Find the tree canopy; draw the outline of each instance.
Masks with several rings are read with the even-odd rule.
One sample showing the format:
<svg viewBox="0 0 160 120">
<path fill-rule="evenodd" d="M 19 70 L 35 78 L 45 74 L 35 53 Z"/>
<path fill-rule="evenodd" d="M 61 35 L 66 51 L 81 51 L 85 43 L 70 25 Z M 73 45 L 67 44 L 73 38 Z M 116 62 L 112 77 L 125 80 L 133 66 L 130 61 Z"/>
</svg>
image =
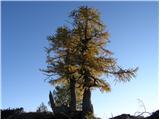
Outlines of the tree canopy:
<svg viewBox="0 0 160 120">
<path fill-rule="evenodd" d="M 69 85 L 69 89 L 71 93 L 71 101 L 75 103 L 76 89 L 82 89 L 83 94 L 81 95 L 82 101 L 82 109 L 85 113 L 89 113 L 89 112 L 93 113 L 93 107 L 91 103 L 91 92 L 92 88 L 99 88 L 102 90 L 107 92 L 111 90 L 109 83 L 101 78 L 102 75 L 107 75 L 105 76 L 111 75 L 119 81 L 123 81 L 124 82 L 128 81 L 134 77 L 138 68 L 123 69 L 118 65 L 117 60 L 113 57 L 113 53 L 107 49 L 107 45 L 110 43 L 109 38 L 109 33 L 105 29 L 105 25 L 101 20 L 99 10 L 85 6 L 82 6 L 72 11 L 68 17 L 72 19 L 71 23 L 72 27 L 62 26 L 57 28 L 57 30 L 55 34 L 49 36 L 48 39 L 50 46 L 46 49 L 47 53 L 47 69 L 44 70 L 50 78 L 49 84 L 50 83 L 54 85 L 58 84 Z M 72 106 L 74 104 L 69 104 Z"/>
</svg>

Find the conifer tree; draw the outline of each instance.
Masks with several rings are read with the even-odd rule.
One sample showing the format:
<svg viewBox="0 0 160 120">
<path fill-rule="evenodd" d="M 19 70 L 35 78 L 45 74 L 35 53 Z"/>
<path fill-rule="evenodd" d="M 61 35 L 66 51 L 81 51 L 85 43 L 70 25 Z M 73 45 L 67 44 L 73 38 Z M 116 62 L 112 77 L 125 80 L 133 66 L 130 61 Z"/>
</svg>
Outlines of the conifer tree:
<svg viewBox="0 0 160 120">
<path fill-rule="evenodd" d="M 70 89 L 70 97 L 71 95 L 70 103 L 70 107 L 71 111 L 75 111 L 76 109 L 76 97 L 75 88 L 76 83 L 75 78 L 77 75 L 77 67 L 73 58 L 74 54 L 75 53 L 73 48 L 75 45 L 74 36 L 73 38 L 71 30 L 68 27 L 64 26 L 57 28 L 56 34 L 49 36 L 48 39 L 50 43 L 50 44 L 49 48 L 46 48 L 47 52 L 47 60 L 48 66 L 47 64 L 47 69 L 42 71 L 48 73 L 46 74 L 50 77 L 50 81 L 49 82 L 54 85 L 58 84 L 62 84 L 65 85 L 69 84 Z M 55 75 L 56 76 L 58 77 L 55 78 Z M 53 77 L 54 76 L 54 79 Z"/>
<path fill-rule="evenodd" d="M 72 111 L 76 111 L 76 88 L 82 88 L 83 90 L 82 108 L 84 115 L 93 114 L 93 107 L 91 101 L 91 92 L 92 88 L 101 88 L 99 89 L 107 92 L 111 90 L 109 83 L 101 78 L 102 74 L 107 76 L 110 75 L 114 76 L 117 80 L 125 82 L 128 81 L 134 77 L 137 70 L 137 68 L 133 69 L 134 68 L 128 69 L 122 69 L 118 64 L 111 51 L 108 50 L 106 46 L 109 44 L 109 33 L 105 31 L 105 26 L 100 18 L 100 13 L 96 9 L 85 6 L 82 6 L 77 9 L 72 11 L 69 16 L 72 20 L 72 28 L 69 29 L 68 27 L 64 26 L 58 28 L 55 35 L 49 36 L 50 47 L 46 49 L 48 54 L 47 61 L 48 65 L 46 70 L 44 70 L 49 76 L 53 76 L 57 75 L 58 77 L 56 80 L 51 77 L 50 84 L 57 84 L 61 83 L 70 85 L 70 94 L 71 98 L 70 105 Z"/>
<path fill-rule="evenodd" d="M 124 70 L 118 65 L 116 60 L 112 57 L 112 52 L 106 49 L 105 44 L 106 46 L 109 42 L 108 37 L 109 39 L 109 33 L 105 31 L 105 26 L 100 19 L 100 14 L 96 9 L 90 8 L 86 6 L 83 6 L 78 9 L 71 12 L 70 17 L 73 18 L 74 32 L 75 35 L 79 37 L 79 39 L 77 45 L 77 64 L 80 66 L 79 71 L 80 76 L 82 81 L 83 81 L 82 84 L 84 89 L 83 98 L 83 110 L 84 114 L 93 113 L 93 107 L 91 103 L 91 88 L 96 87 L 97 87 L 105 91 L 110 91 L 110 86 L 105 80 L 101 79 L 100 80 L 100 76 L 104 74 L 108 75 L 112 75 L 118 79 L 119 80 L 124 82 L 129 80 L 133 77 L 135 77 L 135 72 L 137 71 L 137 67 L 136 69 L 128 69 Z"/>
</svg>

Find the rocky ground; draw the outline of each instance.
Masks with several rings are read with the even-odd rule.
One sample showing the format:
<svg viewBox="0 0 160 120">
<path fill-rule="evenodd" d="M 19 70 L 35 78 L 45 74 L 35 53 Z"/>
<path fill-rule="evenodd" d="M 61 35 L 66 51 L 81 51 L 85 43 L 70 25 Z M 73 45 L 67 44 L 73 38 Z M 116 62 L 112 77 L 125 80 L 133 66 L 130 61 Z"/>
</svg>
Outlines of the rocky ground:
<svg viewBox="0 0 160 120">
<path fill-rule="evenodd" d="M 69 114 L 60 113 L 55 115 L 52 114 L 52 112 L 24 112 L 20 109 L 9 109 L 5 110 L 1 110 L 1 118 L 4 119 L 82 119 L 82 112 L 69 113 Z M 109 119 L 159 119 L 159 110 L 158 110 L 154 112 L 149 116 L 148 117 L 138 116 L 133 116 L 129 114 L 123 114 Z"/>
<path fill-rule="evenodd" d="M 154 112 L 149 116 L 147 117 L 139 116 L 135 116 L 128 114 L 123 114 L 109 119 L 159 119 L 159 110 L 158 110 Z"/>
</svg>

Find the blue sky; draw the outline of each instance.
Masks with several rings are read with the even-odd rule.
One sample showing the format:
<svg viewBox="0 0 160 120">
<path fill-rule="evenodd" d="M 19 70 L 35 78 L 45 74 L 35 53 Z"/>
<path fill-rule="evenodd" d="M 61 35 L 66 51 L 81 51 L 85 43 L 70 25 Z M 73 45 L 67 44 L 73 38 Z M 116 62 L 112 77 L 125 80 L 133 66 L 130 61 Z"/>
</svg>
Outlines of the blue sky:
<svg viewBox="0 0 160 120">
<path fill-rule="evenodd" d="M 137 77 L 130 82 L 126 83 L 119 83 L 115 84 L 114 79 L 104 78 L 111 84 L 112 90 L 110 93 L 102 93 L 98 90 L 94 90 L 92 96 L 92 102 L 94 106 L 94 111 L 97 116 L 105 118 L 111 117 L 111 112 L 114 116 L 123 113 L 128 113 L 133 114 L 137 111 L 144 111 L 139 106 L 137 99 L 142 99 L 146 107 L 147 111 L 152 112 L 158 108 L 158 2 L 72 2 L 55 2 L 2 2 L 2 43 L 2 108 L 24 107 L 25 111 L 35 111 L 38 105 L 43 102 L 47 105 L 49 89 L 50 91 L 54 88 L 44 81 L 45 77 L 38 69 L 47 67 L 45 61 L 46 59 L 46 55 L 44 50 L 44 46 L 48 46 L 47 37 L 55 32 L 56 28 L 62 25 L 67 24 L 66 20 L 69 20 L 68 15 L 70 11 L 82 5 L 87 5 L 98 9 L 101 13 L 102 20 L 107 26 L 106 31 L 109 31 L 111 43 L 107 47 L 114 53 L 114 57 L 116 57 L 120 66 L 124 68 L 135 67 L 140 67 L 137 73 Z"/>
</svg>

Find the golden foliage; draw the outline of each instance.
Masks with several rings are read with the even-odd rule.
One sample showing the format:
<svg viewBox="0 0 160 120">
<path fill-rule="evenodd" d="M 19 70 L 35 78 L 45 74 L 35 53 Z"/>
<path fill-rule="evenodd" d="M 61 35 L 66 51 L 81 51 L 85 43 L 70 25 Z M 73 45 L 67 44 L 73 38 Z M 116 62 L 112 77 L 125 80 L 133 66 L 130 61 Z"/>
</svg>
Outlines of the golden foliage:
<svg viewBox="0 0 160 120">
<path fill-rule="evenodd" d="M 49 74 L 54 72 L 58 74 L 60 78 L 50 81 L 51 84 L 67 83 L 70 77 L 75 76 L 77 86 L 78 85 L 88 87 L 92 86 L 93 87 L 98 87 L 105 91 L 110 91 L 110 85 L 105 81 L 99 78 L 102 74 L 111 75 L 121 81 L 127 81 L 134 77 L 136 73 L 137 69 L 128 69 L 124 70 L 118 66 L 116 60 L 112 57 L 113 53 L 107 49 L 106 49 L 105 45 L 109 42 L 109 36 L 110 36 L 108 32 L 104 31 L 105 27 L 100 18 L 100 13 L 96 9 L 85 7 L 87 6 L 83 6 L 78 9 L 72 11 L 69 17 L 73 19 L 73 28 L 71 29 L 65 26 L 59 27 L 54 35 L 49 36 L 48 39 L 50 43 L 50 47 L 48 49 L 48 55 L 47 62 L 50 67 L 46 70 Z M 54 54 L 51 55 L 51 52 L 54 52 Z"/>
</svg>

